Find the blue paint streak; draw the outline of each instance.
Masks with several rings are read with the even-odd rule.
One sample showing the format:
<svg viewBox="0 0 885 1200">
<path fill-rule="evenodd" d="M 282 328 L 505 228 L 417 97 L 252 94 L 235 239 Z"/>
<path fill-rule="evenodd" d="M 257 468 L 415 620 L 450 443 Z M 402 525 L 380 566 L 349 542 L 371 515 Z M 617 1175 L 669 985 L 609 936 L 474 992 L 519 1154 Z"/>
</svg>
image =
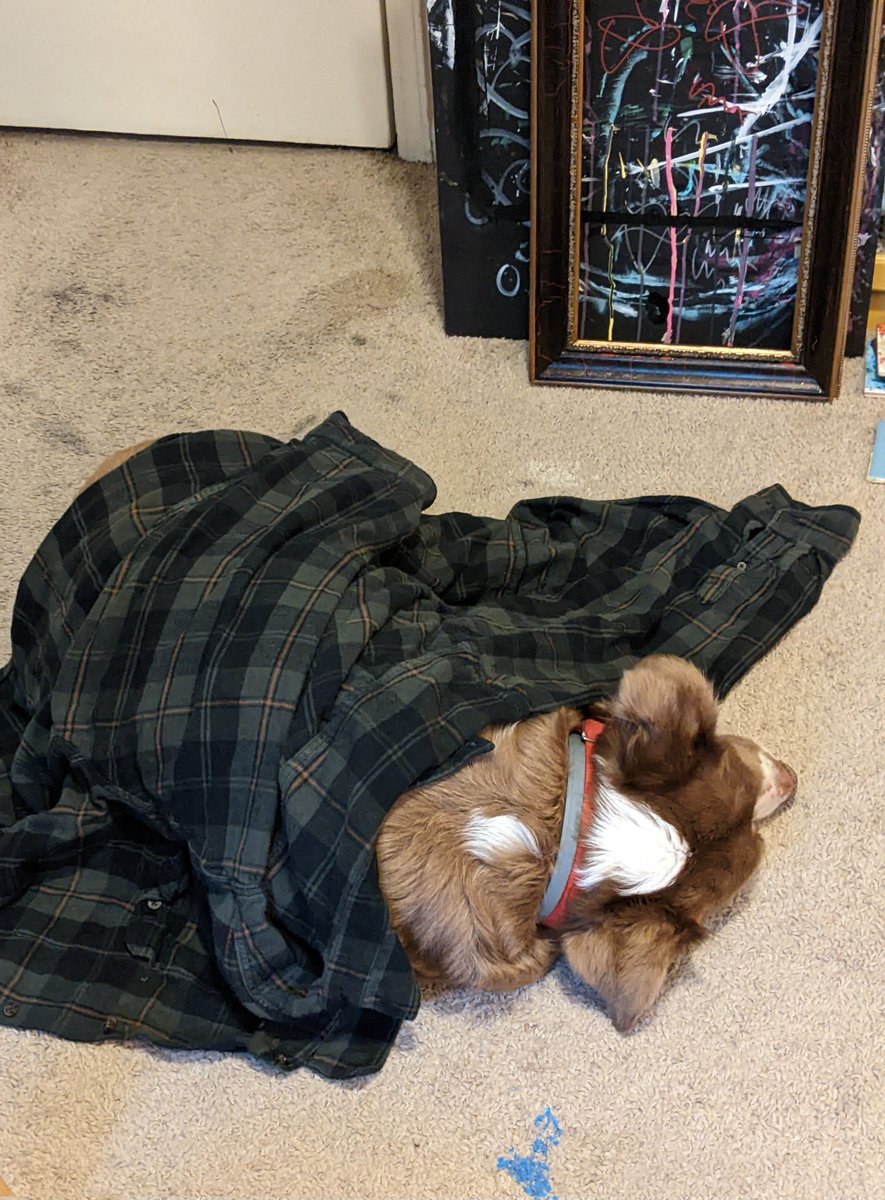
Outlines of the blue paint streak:
<svg viewBox="0 0 885 1200">
<path fill-rule="evenodd" d="M 532 1200 L 557 1200 L 551 1188 L 548 1162 L 550 1149 L 559 1144 L 562 1129 L 548 1106 L 533 1122 L 538 1134 L 533 1141 L 529 1156 L 518 1155 L 512 1147 L 509 1152 L 510 1157 L 503 1156 L 498 1159 L 498 1169 L 507 1172 Z"/>
<path fill-rule="evenodd" d="M 615 124 L 621 107 L 623 95 L 627 82 L 633 70 L 648 57 L 648 51 L 640 50 L 633 54 L 628 64 L 619 72 L 612 87 L 608 112 L 605 118 L 601 123 Z M 607 83 L 611 77 L 604 75 L 598 94 L 601 101 Z"/>
</svg>

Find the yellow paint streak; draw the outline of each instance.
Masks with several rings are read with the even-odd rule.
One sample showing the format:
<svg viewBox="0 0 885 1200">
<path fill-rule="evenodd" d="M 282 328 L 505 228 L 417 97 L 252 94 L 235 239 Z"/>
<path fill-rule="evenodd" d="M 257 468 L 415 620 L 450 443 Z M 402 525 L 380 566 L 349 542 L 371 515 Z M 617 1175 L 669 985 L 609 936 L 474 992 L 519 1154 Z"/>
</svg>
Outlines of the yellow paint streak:
<svg viewBox="0 0 885 1200">
<path fill-rule="evenodd" d="M 614 248 L 610 241 L 609 246 L 608 276 L 610 285 L 609 292 L 609 308 L 608 341 L 613 341 L 614 309 L 614 296 L 615 288 L 613 276 Z M 618 129 L 613 123 L 610 130 L 604 163 L 604 174 L 603 178 L 604 192 L 604 199 L 603 212 L 608 210 L 609 171 L 610 161 L 614 134 Z M 601 230 L 602 236 L 607 236 L 607 224 L 603 224 Z M 623 158 L 621 162 L 623 168 Z"/>
<path fill-rule="evenodd" d="M 702 133 L 700 142 L 699 151 L 698 167 L 701 171 L 704 165 L 708 139 L 709 135 L 706 131 Z"/>
<path fill-rule="evenodd" d="M 608 203 L 609 177 L 609 167 L 613 140 L 613 136 L 617 129 L 612 123 L 610 130 L 604 163 L 603 183 L 604 189 L 604 196 L 603 211 L 607 211 Z M 603 224 L 601 231 L 603 236 L 607 236 L 607 225 Z"/>
<path fill-rule="evenodd" d="M 615 289 L 613 275 L 614 248 L 612 242 L 609 245 L 609 253 L 608 272 L 610 285 L 609 298 L 609 318 L 607 340 L 613 342 L 614 310 L 614 293 Z"/>
<path fill-rule="evenodd" d="M 659 184 L 660 174 L 660 162 L 657 158 L 653 158 L 650 163 L 646 164 L 638 157 L 635 161 L 635 166 L 640 173 L 652 175 L 652 181 Z M 699 151 L 698 168 L 702 167 L 705 160 L 708 140 L 718 141 L 718 136 L 705 131 L 701 136 L 699 144 Z M 622 169 L 624 161 L 621 157 Z"/>
</svg>

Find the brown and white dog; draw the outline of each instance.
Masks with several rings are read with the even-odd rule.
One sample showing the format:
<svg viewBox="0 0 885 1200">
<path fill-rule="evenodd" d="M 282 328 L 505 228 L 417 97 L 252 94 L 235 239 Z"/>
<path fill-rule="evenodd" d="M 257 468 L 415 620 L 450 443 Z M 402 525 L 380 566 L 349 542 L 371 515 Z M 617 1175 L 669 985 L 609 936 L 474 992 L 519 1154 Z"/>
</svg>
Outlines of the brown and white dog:
<svg viewBox="0 0 885 1200">
<path fill-rule="evenodd" d="M 483 732 L 495 748 L 449 778 L 402 795 L 383 823 L 376 846 L 381 885 L 398 935 L 420 980 L 444 985 L 508 991 L 539 979 L 563 952 L 573 970 L 605 999 L 617 1030 L 628 1032 L 647 1014 L 660 993 L 672 965 L 705 934 L 710 918 L 727 906 L 758 866 L 763 846 L 756 825 L 794 795 L 797 780 L 792 770 L 750 740 L 717 734 L 717 706 L 711 685 L 695 667 L 675 657 L 653 656 L 626 672 L 612 701 L 595 709 L 601 720 L 586 721 L 568 708 Z"/>
<path fill-rule="evenodd" d="M 749 879 L 761 859 L 762 843 L 756 825 L 794 795 L 797 780 L 792 770 L 749 740 L 717 734 L 717 707 L 712 687 L 696 668 L 676 657 L 653 656 L 626 672 L 611 703 L 596 706 L 594 721 L 568 708 L 482 731 L 495 748 L 450 777 L 401 796 L 383 822 L 376 845 L 380 882 L 394 927 L 420 981 L 446 986 L 509 991 L 538 980 L 563 953 L 573 970 L 605 999 L 617 1029 L 629 1032 L 654 1004 L 672 967 Z M 148 440 L 109 457 L 83 488 L 150 444 Z"/>
</svg>

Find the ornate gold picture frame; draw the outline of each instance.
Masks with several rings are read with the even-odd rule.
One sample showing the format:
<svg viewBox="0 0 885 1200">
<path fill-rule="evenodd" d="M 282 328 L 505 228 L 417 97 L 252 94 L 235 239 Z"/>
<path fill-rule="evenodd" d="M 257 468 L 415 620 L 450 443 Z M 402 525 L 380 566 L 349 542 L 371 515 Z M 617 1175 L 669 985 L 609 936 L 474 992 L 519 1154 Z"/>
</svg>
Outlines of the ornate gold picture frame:
<svg viewBox="0 0 885 1200">
<path fill-rule="evenodd" d="M 532 249 L 530 373 L 534 382 L 775 396 L 814 400 L 833 399 L 840 386 L 868 134 L 884 0 L 639 0 L 537 0 L 533 12 Z"/>
</svg>

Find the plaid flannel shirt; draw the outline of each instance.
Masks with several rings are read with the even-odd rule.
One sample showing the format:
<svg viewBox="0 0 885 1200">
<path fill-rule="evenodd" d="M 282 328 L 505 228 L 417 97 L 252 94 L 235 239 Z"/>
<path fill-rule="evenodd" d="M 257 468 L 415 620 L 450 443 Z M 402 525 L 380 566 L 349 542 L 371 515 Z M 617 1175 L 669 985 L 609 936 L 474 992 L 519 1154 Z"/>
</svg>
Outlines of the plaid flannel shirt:
<svg viewBox="0 0 885 1200">
<path fill-rule="evenodd" d="M 391 932 L 374 865 L 373 840 L 391 803 L 417 781 L 448 773 L 487 748 L 479 729 L 567 703 L 581 708 L 611 692 L 625 668 L 652 651 L 685 655 L 708 673 L 721 695 L 813 605 L 828 574 L 852 543 L 859 517 L 847 507 L 807 508 L 775 486 L 725 511 L 698 500 L 670 496 L 606 502 L 559 498 L 520 502 L 506 519 L 424 514 L 436 492 L 425 472 L 364 436 L 336 413 L 303 439 L 285 444 L 253 433 L 207 432 L 163 438 L 88 489 L 59 519 L 23 575 L 13 612 L 11 660 L 0 676 L 0 1022 L 82 1040 L 140 1038 L 171 1047 L 240 1049 L 339 1078 L 380 1069 L 401 1022 L 417 1013 L 419 995 L 404 953 Z"/>
</svg>

